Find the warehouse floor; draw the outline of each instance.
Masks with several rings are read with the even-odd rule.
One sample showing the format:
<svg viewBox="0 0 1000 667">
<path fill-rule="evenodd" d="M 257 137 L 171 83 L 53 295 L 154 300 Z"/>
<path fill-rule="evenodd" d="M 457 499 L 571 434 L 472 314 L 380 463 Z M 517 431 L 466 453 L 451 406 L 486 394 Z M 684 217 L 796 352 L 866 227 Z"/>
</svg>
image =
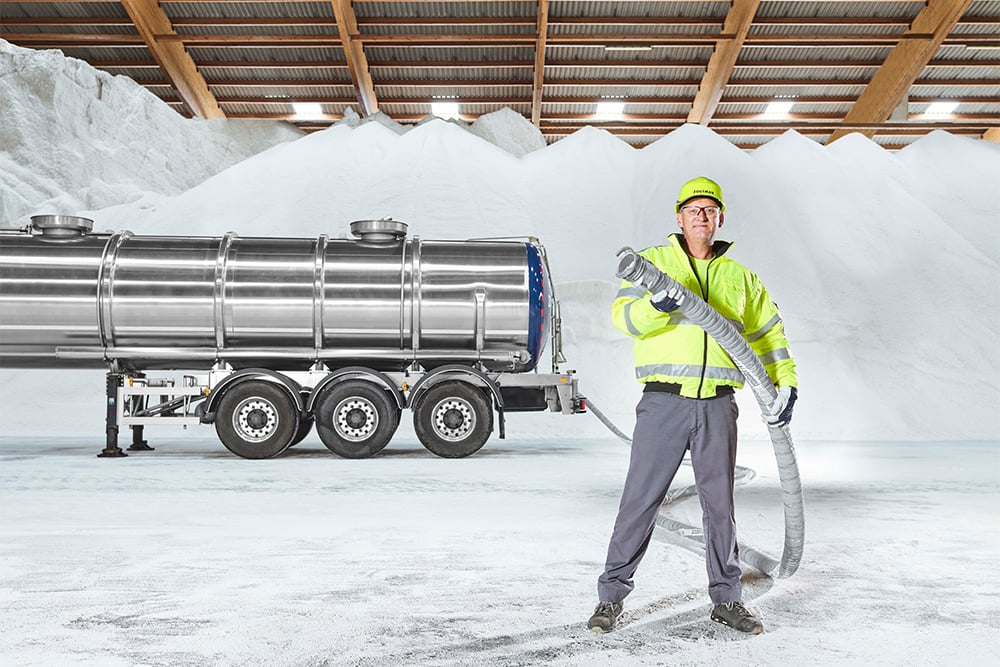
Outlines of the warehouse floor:
<svg viewBox="0 0 1000 667">
<path fill-rule="evenodd" d="M 619 631 L 599 637 L 585 630 L 627 460 L 626 447 L 616 440 L 493 439 L 476 456 L 460 460 L 438 460 L 405 434 L 375 459 L 350 461 L 330 455 L 314 436 L 276 460 L 248 461 L 235 458 L 202 432 L 151 441 L 158 449 L 116 460 L 96 459 L 97 440 L 0 437 L 0 663 L 14 665 L 283 665 L 898 664 L 975 664 L 1000 651 L 1000 589 L 995 580 L 998 443 L 798 443 L 808 522 L 805 560 L 793 578 L 776 580 L 745 571 L 745 599 L 766 623 L 766 634 L 751 638 L 710 622 L 702 561 L 696 554 L 657 539 L 649 549 Z M 777 557 L 783 528 L 776 470 L 769 442 L 743 442 L 739 462 L 757 470 L 757 478 L 736 493 L 741 540 Z M 677 519 L 698 523 L 697 502 L 688 499 L 669 511 Z"/>
</svg>

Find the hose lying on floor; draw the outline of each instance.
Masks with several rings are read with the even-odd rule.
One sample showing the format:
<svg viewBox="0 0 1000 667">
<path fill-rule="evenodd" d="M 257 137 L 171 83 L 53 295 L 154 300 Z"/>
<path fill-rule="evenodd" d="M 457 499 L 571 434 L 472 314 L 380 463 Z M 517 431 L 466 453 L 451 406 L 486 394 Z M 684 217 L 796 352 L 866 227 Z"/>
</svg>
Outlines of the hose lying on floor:
<svg viewBox="0 0 1000 667">
<path fill-rule="evenodd" d="M 664 290 L 673 290 L 680 311 L 691 321 L 699 325 L 726 351 L 744 376 L 765 416 L 776 399 L 777 392 L 761 362 L 742 336 L 728 321 L 706 302 L 627 246 L 618 251 L 619 262 L 617 276 L 654 294 Z M 741 559 L 765 574 L 787 577 L 796 571 L 801 561 L 804 544 L 804 513 L 801 485 L 793 444 L 788 426 L 777 427 L 767 424 L 777 463 L 783 499 L 785 531 L 783 552 L 780 562 L 750 547 L 739 544 Z M 656 523 L 674 532 L 702 542 L 701 531 L 661 516 Z"/>
</svg>

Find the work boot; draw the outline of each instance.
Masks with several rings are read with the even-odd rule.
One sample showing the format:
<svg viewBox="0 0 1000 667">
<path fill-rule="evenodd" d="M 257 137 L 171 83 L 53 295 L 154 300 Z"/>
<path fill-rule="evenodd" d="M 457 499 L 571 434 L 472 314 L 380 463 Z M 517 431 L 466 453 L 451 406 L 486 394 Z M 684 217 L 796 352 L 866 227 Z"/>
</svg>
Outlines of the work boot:
<svg viewBox="0 0 1000 667">
<path fill-rule="evenodd" d="M 611 631 L 615 626 L 617 620 L 623 610 L 623 603 L 600 602 L 588 622 L 588 629 L 596 633 L 602 633 Z"/>
<path fill-rule="evenodd" d="M 763 626 L 760 620 L 749 611 L 740 601 L 718 604 L 712 609 L 711 620 L 727 625 L 739 631 L 755 635 L 763 633 Z"/>
</svg>

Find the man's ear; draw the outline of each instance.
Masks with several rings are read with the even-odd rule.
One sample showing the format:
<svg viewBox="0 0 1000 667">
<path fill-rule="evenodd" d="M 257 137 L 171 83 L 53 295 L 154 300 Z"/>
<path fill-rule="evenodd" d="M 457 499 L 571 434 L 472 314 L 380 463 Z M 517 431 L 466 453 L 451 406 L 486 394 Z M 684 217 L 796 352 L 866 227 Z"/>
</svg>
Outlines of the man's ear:
<svg viewBox="0 0 1000 667">
<path fill-rule="evenodd" d="M 683 232 L 683 227 L 681 219 L 681 214 L 677 213 L 679 214 L 676 214 L 676 220 L 678 228 L 682 230 Z"/>
<path fill-rule="evenodd" d="M 724 222 L 724 212 L 720 212 L 719 217 L 719 221 L 717 227 L 720 228 L 723 226 Z"/>
</svg>

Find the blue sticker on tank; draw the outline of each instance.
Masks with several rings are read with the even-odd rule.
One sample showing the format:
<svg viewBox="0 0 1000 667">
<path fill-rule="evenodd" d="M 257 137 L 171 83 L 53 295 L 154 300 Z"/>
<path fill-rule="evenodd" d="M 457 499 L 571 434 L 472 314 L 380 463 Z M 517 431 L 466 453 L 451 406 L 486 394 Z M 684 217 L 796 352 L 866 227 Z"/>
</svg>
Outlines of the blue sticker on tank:
<svg viewBox="0 0 1000 667">
<path fill-rule="evenodd" d="M 526 243 L 529 293 L 528 350 L 532 358 L 523 370 L 528 371 L 533 370 L 540 359 L 545 346 L 548 335 L 548 321 L 552 314 L 550 309 L 551 299 L 551 292 L 548 277 L 545 272 L 545 266 L 538 248 L 534 244 Z"/>
</svg>

